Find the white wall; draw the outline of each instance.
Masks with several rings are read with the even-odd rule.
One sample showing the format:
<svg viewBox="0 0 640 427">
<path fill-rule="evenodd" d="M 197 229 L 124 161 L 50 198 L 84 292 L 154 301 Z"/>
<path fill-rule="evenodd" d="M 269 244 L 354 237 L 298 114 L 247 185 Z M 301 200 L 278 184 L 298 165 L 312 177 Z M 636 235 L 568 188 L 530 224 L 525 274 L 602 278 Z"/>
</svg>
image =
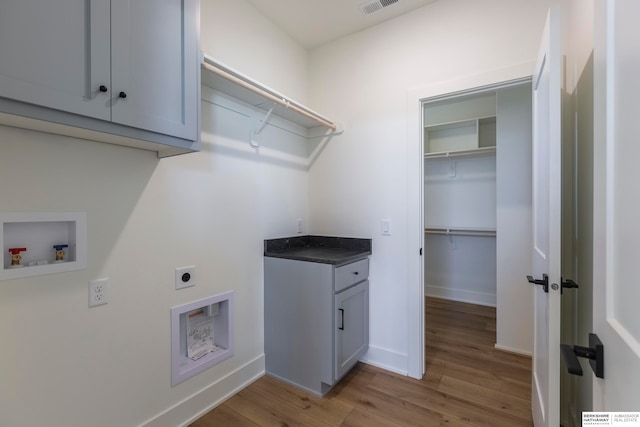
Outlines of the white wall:
<svg viewBox="0 0 640 427">
<path fill-rule="evenodd" d="M 424 243 L 425 275 L 425 296 L 435 297 L 470 303 L 496 307 L 496 237 L 464 236 L 450 236 L 426 234 Z"/>
<path fill-rule="evenodd" d="M 14 427 L 49 426 L 54 427 L 177 426 L 263 372 L 262 239 L 270 237 L 295 234 L 296 218 L 308 219 L 306 150 L 301 150 L 298 136 L 268 126 L 263 135 L 263 147 L 259 150 L 249 148 L 251 110 L 227 101 L 204 89 L 202 107 L 203 149 L 200 153 L 159 160 L 150 152 L 0 126 L 0 211 L 85 211 L 88 219 L 88 266 L 86 270 L 0 282 L 0 425 Z M 305 54 L 261 16 L 247 11 L 238 1 L 203 1 L 203 18 L 215 22 L 215 26 L 202 25 L 203 42 L 223 61 L 266 80 L 298 97 L 305 98 Z M 236 356 L 176 386 L 170 387 L 170 307 L 231 289 L 236 292 Z M 88 309 L 88 281 L 102 276 L 110 279 L 109 304 Z M 192 264 L 197 265 L 197 287 L 174 291 L 174 268 Z M 258 40 L 277 56 L 262 56 L 246 46 L 245 40 Z M 292 67 L 280 68 L 282 59 Z"/>
<path fill-rule="evenodd" d="M 453 80 L 534 61 L 550 1 L 476 0 L 449 0 L 437 2 L 391 21 L 312 50 L 309 59 L 310 103 L 315 109 L 345 122 L 347 130 L 339 142 L 329 144 L 310 170 L 310 209 L 312 232 L 373 237 L 370 301 L 371 317 L 369 361 L 402 372 L 407 372 L 408 349 L 415 339 L 409 336 L 408 311 L 412 283 L 408 283 L 410 257 L 417 257 L 418 245 L 409 252 L 408 209 L 420 195 L 407 192 L 410 186 L 408 169 L 411 156 L 417 156 L 418 141 L 408 141 L 407 97 L 409 89 Z M 393 235 L 380 236 L 381 218 L 391 218 Z"/>
<path fill-rule="evenodd" d="M 302 103 L 306 103 L 308 95 L 307 68 L 307 51 L 253 7 L 245 0 L 201 0 L 201 50 L 225 64 L 289 97 Z"/>
</svg>

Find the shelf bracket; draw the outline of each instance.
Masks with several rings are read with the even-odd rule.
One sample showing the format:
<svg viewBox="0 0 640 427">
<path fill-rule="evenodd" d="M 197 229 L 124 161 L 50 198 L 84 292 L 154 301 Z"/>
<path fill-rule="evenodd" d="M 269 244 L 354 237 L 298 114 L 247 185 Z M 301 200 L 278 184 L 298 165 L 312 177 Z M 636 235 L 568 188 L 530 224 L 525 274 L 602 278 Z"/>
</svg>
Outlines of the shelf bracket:
<svg viewBox="0 0 640 427">
<path fill-rule="evenodd" d="M 260 146 L 256 139 L 257 135 L 259 135 L 268 123 L 271 116 L 277 104 L 274 102 L 263 118 L 260 121 L 257 129 L 253 133 L 250 143 L 251 146 L 256 148 Z"/>
<path fill-rule="evenodd" d="M 312 136 L 308 136 L 307 139 L 308 140 L 323 138 L 331 137 L 343 134 L 345 129 L 344 123 L 336 123 L 336 127 L 335 131 L 318 135 Z"/>
<path fill-rule="evenodd" d="M 456 163 L 454 159 L 447 153 L 447 157 L 449 162 L 449 177 L 451 178 L 455 178 L 457 174 L 456 167 Z"/>
</svg>

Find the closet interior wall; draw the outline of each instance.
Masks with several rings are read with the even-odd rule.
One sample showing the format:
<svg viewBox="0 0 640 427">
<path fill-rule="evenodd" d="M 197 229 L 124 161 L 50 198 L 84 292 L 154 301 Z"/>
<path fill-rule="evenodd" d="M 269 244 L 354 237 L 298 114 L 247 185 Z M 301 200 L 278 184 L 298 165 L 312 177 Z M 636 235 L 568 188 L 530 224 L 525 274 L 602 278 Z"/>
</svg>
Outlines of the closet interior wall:
<svg viewBox="0 0 640 427">
<path fill-rule="evenodd" d="M 531 85 L 528 81 L 477 94 L 453 97 L 424 104 L 424 244 L 424 295 L 496 307 L 496 348 L 531 355 L 533 333 L 532 290 L 525 280 L 531 265 Z"/>
<path fill-rule="evenodd" d="M 424 190 L 425 258 L 425 295 L 490 306 L 496 306 L 496 161 L 495 150 L 483 150 L 496 146 L 496 94 L 492 93 L 425 104 L 423 121 L 425 132 Z"/>
</svg>

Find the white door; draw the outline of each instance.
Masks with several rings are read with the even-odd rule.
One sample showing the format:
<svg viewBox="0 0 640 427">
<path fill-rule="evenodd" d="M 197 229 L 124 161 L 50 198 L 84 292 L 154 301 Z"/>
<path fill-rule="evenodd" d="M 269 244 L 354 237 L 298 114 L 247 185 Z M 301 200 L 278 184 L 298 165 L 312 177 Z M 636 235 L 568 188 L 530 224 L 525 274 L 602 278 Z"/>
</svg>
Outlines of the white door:
<svg viewBox="0 0 640 427">
<path fill-rule="evenodd" d="M 640 287 L 638 283 L 638 260 L 640 237 L 640 193 L 638 187 L 640 182 L 638 128 L 640 116 L 640 80 L 640 39 L 637 28 L 637 18 L 640 14 L 640 3 L 636 0 L 596 1 L 595 20 L 594 73 L 594 192 L 593 329 L 604 344 L 604 379 L 593 378 L 593 411 L 640 411 Z"/>
<path fill-rule="evenodd" d="M 560 370 L 560 308 L 561 252 L 561 64 L 559 12 L 551 9 L 548 16 L 541 44 L 533 80 L 533 247 L 532 274 L 538 282 L 548 275 L 548 286 L 535 286 L 534 299 L 534 347 L 532 365 L 532 412 L 535 427 L 560 425 Z"/>
</svg>

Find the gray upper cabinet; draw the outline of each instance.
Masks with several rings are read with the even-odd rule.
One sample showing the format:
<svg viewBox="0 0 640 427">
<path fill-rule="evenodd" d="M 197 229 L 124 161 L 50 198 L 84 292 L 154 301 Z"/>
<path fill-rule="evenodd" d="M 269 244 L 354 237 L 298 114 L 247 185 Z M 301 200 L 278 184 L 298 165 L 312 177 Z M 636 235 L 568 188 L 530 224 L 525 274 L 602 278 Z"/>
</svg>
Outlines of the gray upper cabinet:
<svg viewBox="0 0 640 427">
<path fill-rule="evenodd" d="M 0 93 L 4 97 L 110 121 L 109 94 L 99 92 L 99 86 L 110 87 L 110 0 L 95 1 L 77 0 L 44 1 L 39 0 L 4 1 L 0 7 Z"/>
<path fill-rule="evenodd" d="M 196 17 L 196 0 L 111 0 L 112 6 L 111 42 L 112 46 L 112 96 L 113 102 L 112 121 L 191 140 L 197 139 L 197 73 L 199 68 L 197 42 L 184 43 L 185 40 L 197 41 L 197 28 L 189 17 Z M 119 97 L 122 92 L 127 98 Z"/>
<path fill-rule="evenodd" d="M 160 157 L 199 150 L 198 108 L 199 96 L 198 19 L 198 0 L 55 0 L 22 0 L 0 3 L 0 112 L 33 120 L 15 120 L 3 119 L 0 123 L 77 136 L 157 151 Z M 40 123 L 53 123 L 90 131 L 79 135 L 33 124 L 34 119 Z"/>
</svg>

